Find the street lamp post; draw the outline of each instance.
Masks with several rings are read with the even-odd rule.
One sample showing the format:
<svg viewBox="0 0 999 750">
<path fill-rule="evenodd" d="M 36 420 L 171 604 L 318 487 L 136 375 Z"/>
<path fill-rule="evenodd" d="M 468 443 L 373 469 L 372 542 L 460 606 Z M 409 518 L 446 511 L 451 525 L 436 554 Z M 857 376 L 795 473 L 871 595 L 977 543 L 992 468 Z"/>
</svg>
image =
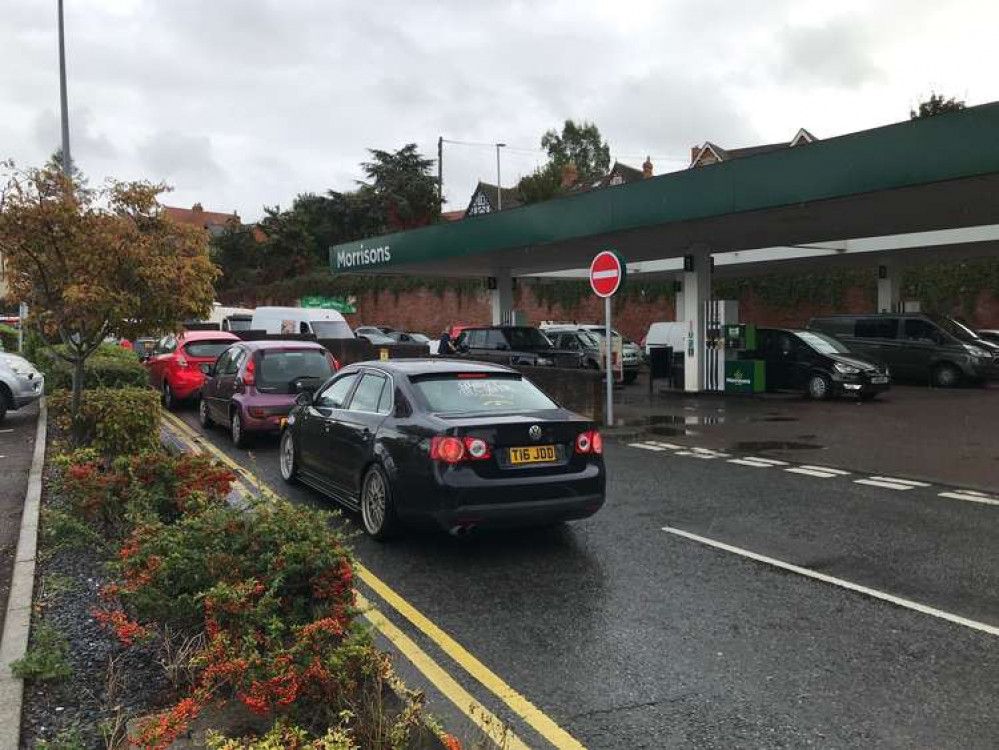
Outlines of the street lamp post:
<svg viewBox="0 0 999 750">
<path fill-rule="evenodd" d="M 501 180 L 500 157 L 500 149 L 507 145 L 504 143 L 496 143 L 496 150 L 497 180 L 497 211 L 502 211 L 502 191 Z"/>
<path fill-rule="evenodd" d="M 70 151 L 66 69 L 64 23 L 63 0 L 58 0 L 58 28 L 60 80 L 62 150 L 62 168 L 65 175 L 71 178 L 72 170 L 72 163 Z"/>
</svg>

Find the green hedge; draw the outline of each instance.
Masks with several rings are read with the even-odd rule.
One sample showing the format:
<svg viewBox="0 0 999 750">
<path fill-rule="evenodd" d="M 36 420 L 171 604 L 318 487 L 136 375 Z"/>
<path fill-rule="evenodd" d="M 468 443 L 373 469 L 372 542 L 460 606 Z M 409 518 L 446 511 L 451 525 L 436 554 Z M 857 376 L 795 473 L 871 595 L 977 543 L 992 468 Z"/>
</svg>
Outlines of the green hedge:
<svg viewBox="0 0 999 750">
<path fill-rule="evenodd" d="M 101 388 L 84 390 L 78 425 L 77 444 L 90 447 L 109 458 L 156 449 L 159 444 L 159 426 L 160 410 L 159 395 L 149 387 L 133 388 Z M 71 415 L 72 393 L 66 389 L 52 393 L 48 400 L 48 406 L 55 424 L 64 435 L 71 436 L 73 426 Z"/>
<path fill-rule="evenodd" d="M 14 328 L 5 324 L 0 324 L 0 351 L 12 352 L 16 352 L 18 347 L 18 331 Z"/>
<path fill-rule="evenodd" d="M 88 389 L 99 388 L 139 388 L 148 385 L 148 376 L 145 368 L 133 352 L 120 346 L 112 344 L 102 344 L 99 348 L 87 361 L 85 365 L 84 387 Z M 46 391 L 51 393 L 57 390 L 71 389 L 73 366 L 48 349 L 39 349 L 34 364 L 46 375 Z M 65 346 L 56 346 L 53 350 L 65 352 Z"/>
</svg>

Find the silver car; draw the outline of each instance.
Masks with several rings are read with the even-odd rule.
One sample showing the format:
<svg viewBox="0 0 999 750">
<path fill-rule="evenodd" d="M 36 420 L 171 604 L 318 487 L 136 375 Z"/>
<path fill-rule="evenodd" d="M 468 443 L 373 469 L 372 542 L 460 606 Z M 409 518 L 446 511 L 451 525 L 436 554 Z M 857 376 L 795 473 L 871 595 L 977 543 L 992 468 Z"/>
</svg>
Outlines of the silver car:
<svg viewBox="0 0 999 750">
<path fill-rule="evenodd" d="M 0 420 L 4 417 L 8 410 L 17 410 L 39 399 L 44 392 L 44 376 L 25 358 L 15 354 L 0 352 Z"/>
</svg>

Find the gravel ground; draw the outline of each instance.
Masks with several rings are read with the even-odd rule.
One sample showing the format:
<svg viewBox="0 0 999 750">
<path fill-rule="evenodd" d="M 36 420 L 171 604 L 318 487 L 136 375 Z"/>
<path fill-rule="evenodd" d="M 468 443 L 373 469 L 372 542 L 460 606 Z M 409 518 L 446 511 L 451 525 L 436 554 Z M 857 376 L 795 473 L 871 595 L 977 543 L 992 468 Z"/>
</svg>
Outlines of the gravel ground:
<svg viewBox="0 0 999 750">
<path fill-rule="evenodd" d="M 48 622 L 67 638 L 70 644 L 71 678 L 56 682 L 28 682 L 25 687 L 22 721 L 21 748 L 34 748 L 40 740 L 53 738 L 61 731 L 77 730 L 86 748 L 106 748 L 107 744 L 102 736 L 100 724 L 119 715 L 126 719 L 170 704 L 171 688 L 157 659 L 159 641 L 155 640 L 125 650 L 92 618 L 91 611 L 101 603 L 97 592 L 107 580 L 105 569 L 106 555 L 91 548 L 43 550 L 40 555 L 37 573 L 33 633 L 40 621 Z M 113 659 L 117 678 L 109 692 L 109 665 Z M 43 498 L 43 508 L 55 502 L 47 493 Z"/>
</svg>

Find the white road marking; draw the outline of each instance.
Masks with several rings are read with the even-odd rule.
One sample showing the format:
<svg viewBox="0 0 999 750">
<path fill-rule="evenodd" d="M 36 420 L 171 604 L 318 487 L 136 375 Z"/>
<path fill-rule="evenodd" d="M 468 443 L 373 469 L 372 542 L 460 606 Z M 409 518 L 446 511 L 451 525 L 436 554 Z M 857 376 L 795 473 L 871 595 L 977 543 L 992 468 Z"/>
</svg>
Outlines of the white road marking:
<svg viewBox="0 0 999 750">
<path fill-rule="evenodd" d="M 988 497 L 981 493 L 969 491 L 960 491 L 958 492 L 945 492 L 939 493 L 939 497 L 941 497 L 985 504 L 999 506 L 999 498 Z"/>
<path fill-rule="evenodd" d="M 854 483 L 883 488 L 897 490 L 910 490 L 915 488 L 912 485 L 908 484 L 902 484 L 897 482 L 880 480 L 875 478 L 868 479 L 862 479 L 854 480 Z"/>
<path fill-rule="evenodd" d="M 709 454 L 718 457 L 727 457 L 731 455 L 714 449 L 695 447 L 692 450 L 699 453 Z"/>
<path fill-rule="evenodd" d="M 851 474 L 851 472 L 839 469 L 816 465 L 802 465 L 801 468 L 810 469 L 810 470 L 823 472 L 829 474 L 842 476 Z"/>
<path fill-rule="evenodd" d="M 799 467 L 790 467 L 783 470 L 787 472 L 822 478 L 831 478 L 839 475 L 837 474 L 822 470 Z"/>
<path fill-rule="evenodd" d="M 772 459 L 759 457 L 746 457 L 746 459 L 775 466 L 787 466 L 789 462 Z"/>
<path fill-rule="evenodd" d="M 729 459 L 727 463 L 730 463 L 757 468 L 773 468 L 773 464 L 759 462 L 752 459 Z"/>
<path fill-rule="evenodd" d="M 0 433 L 11 433 L 15 430 L 13 428 L 10 428 L 6 429 L 0 429 Z"/>
<path fill-rule="evenodd" d="M 685 450 L 676 452 L 675 455 L 680 456 L 686 456 L 698 458 L 703 459 L 714 459 L 720 457 L 713 454 Z"/>
<path fill-rule="evenodd" d="M 919 481 L 883 476 L 872 476 L 870 479 L 899 484 L 909 485 L 915 487 L 930 487 L 931 484 Z"/>
<path fill-rule="evenodd" d="M 641 443 L 629 443 L 629 447 L 637 448 L 646 450 L 657 451 L 657 452 L 666 450 L 665 449 L 656 445 Z"/>
<path fill-rule="evenodd" d="M 799 566 L 759 554 L 715 540 L 675 528 L 667 526 L 661 529 L 670 534 L 686 538 L 709 546 L 827 583 L 906 608 L 995 636 L 999 636 L 999 627 L 973 620 L 910 600 L 899 597 L 845 580 L 824 574 Z"/>
<path fill-rule="evenodd" d="M 658 446 L 667 449 L 674 450 L 678 450 L 684 447 L 680 445 L 669 443 L 661 441 L 647 441 L 649 444 Z"/>
</svg>

